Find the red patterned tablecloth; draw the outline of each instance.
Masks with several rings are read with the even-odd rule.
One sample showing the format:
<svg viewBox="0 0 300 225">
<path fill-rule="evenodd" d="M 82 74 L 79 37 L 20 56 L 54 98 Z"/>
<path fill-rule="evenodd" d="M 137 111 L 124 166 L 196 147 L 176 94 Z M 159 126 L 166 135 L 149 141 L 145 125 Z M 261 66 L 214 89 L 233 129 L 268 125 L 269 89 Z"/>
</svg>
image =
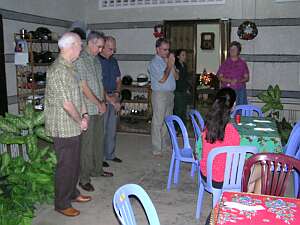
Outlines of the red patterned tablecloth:
<svg viewBox="0 0 300 225">
<path fill-rule="evenodd" d="M 289 224 L 293 225 L 300 224 L 300 199 L 291 198 L 279 197 L 264 195 L 260 195 L 248 193 L 230 192 L 224 192 L 221 200 L 219 204 L 214 208 L 211 222 L 213 222 L 212 224 L 222 225 L 225 224 L 227 225 L 236 224 L 242 225 L 247 224 L 253 224 L 258 225 L 270 223 L 273 225 L 284 225 Z M 261 208 L 258 210 L 256 209 Z"/>
</svg>

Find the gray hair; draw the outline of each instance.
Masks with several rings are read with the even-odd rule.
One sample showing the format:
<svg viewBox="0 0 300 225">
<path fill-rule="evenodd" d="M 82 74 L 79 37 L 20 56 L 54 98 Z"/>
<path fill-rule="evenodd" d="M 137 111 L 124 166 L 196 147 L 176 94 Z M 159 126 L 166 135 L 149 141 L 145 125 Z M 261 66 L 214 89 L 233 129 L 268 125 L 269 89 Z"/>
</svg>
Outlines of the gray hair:
<svg viewBox="0 0 300 225">
<path fill-rule="evenodd" d="M 106 39 L 104 37 L 104 33 L 102 32 L 94 31 L 90 31 L 87 37 L 87 42 L 88 42 L 95 39 L 104 39 L 102 40 Z"/>
<path fill-rule="evenodd" d="M 70 48 L 74 43 L 80 39 L 79 35 L 76 34 L 71 32 L 67 32 L 65 33 L 64 33 L 58 41 L 58 45 L 60 49 Z"/>
<path fill-rule="evenodd" d="M 110 42 L 116 42 L 116 39 L 112 36 L 105 36 L 105 41 Z"/>
</svg>

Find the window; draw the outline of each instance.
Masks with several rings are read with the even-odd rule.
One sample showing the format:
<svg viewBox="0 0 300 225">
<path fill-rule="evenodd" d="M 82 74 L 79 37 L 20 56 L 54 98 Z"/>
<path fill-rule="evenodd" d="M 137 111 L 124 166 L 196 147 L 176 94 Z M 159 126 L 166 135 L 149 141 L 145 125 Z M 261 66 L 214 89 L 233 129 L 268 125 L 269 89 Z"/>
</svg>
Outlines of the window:
<svg viewBox="0 0 300 225">
<path fill-rule="evenodd" d="M 150 7 L 163 6 L 167 6 L 186 5 L 198 5 L 219 4 L 224 4 L 226 0 L 99 0 L 99 10 L 110 9 L 132 8 Z"/>
</svg>

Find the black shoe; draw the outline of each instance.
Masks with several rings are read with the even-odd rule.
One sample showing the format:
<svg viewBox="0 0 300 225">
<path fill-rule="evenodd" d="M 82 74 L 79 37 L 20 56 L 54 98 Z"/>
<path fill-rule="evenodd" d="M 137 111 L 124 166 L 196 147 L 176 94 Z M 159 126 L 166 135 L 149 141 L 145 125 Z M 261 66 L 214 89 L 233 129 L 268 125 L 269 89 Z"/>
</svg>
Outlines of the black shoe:
<svg viewBox="0 0 300 225">
<path fill-rule="evenodd" d="M 121 163 L 122 161 L 122 160 L 116 157 L 110 160 L 114 162 Z"/>
<path fill-rule="evenodd" d="M 110 167 L 110 166 L 107 162 L 103 161 L 103 165 L 101 166 L 106 167 Z"/>
<path fill-rule="evenodd" d="M 95 190 L 92 184 L 91 183 L 87 183 L 85 184 L 79 183 L 79 186 L 84 190 L 89 192 L 93 192 Z"/>
</svg>

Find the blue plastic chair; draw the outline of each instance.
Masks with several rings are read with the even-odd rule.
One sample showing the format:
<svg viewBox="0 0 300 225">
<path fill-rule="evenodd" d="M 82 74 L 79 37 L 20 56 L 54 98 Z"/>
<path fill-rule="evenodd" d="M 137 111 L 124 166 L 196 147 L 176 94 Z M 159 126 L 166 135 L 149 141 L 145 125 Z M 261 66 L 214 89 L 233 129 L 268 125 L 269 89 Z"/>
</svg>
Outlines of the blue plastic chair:
<svg viewBox="0 0 300 225">
<path fill-rule="evenodd" d="M 285 154 L 293 157 L 299 160 L 300 160 L 300 123 L 298 122 L 294 127 L 292 131 L 288 140 L 288 142 L 285 148 Z M 294 178 L 294 191 L 295 197 L 296 199 L 298 194 L 300 183 L 299 173 L 296 171 L 293 172 Z"/>
<path fill-rule="evenodd" d="M 193 154 L 193 151 L 190 145 L 187 130 L 184 124 L 180 118 L 178 116 L 174 115 L 170 115 L 165 117 L 165 121 L 169 132 L 172 143 L 172 156 L 170 164 L 168 179 L 167 187 L 167 191 L 170 191 L 172 181 L 174 166 L 175 163 L 174 180 L 174 184 L 176 185 L 179 183 L 180 169 L 181 162 L 190 163 L 192 164 L 191 172 L 191 176 L 194 177 L 194 172 L 195 174 L 196 169 L 198 169 L 198 160 L 195 160 L 195 158 Z M 180 148 L 177 138 L 176 134 L 175 125 L 176 122 L 179 126 L 182 134 L 183 140 L 183 148 Z"/>
<path fill-rule="evenodd" d="M 150 198 L 143 188 L 140 186 L 136 184 L 128 184 L 121 186 L 115 193 L 113 199 L 113 203 L 114 209 L 118 218 L 122 225 L 135 225 L 137 224 L 135 218 L 133 210 L 130 201 L 129 197 L 131 196 L 135 196 L 138 198 L 142 205 L 144 209 L 147 216 L 148 221 L 150 225 L 160 225 L 159 219 L 155 208 Z"/>
<path fill-rule="evenodd" d="M 204 192 L 205 189 L 208 192 L 213 194 L 213 208 L 219 200 L 221 195 L 224 191 L 234 191 L 241 192 L 241 184 L 243 171 L 243 167 L 245 162 L 245 158 L 248 153 L 256 154 L 258 151 L 256 147 L 250 146 L 226 146 L 224 147 L 219 147 L 215 148 L 208 154 L 207 165 L 207 183 L 202 178 L 199 184 L 199 190 L 197 202 L 196 213 L 196 219 L 199 219 L 200 217 Z M 223 153 L 227 153 L 226 160 L 224 175 L 224 180 L 222 189 L 218 189 L 213 187 L 212 182 L 212 173 L 213 161 L 216 156 Z"/>
<path fill-rule="evenodd" d="M 204 129 L 205 125 L 204 121 L 199 111 L 195 110 L 191 110 L 189 113 L 189 115 L 191 119 L 193 127 L 195 138 L 196 142 L 201 136 L 201 133 Z"/>
<path fill-rule="evenodd" d="M 263 113 L 260 108 L 254 105 L 236 105 L 234 109 L 232 113 L 231 112 L 231 117 L 234 118 L 237 113 L 241 112 L 242 117 L 243 116 L 247 116 L 248 117 L 253 116 L 256 112 L 258 115 L 258 117 L 264 117 Z"/>
<path fill-rule="evenodd" d="M 293 134 L 294 131 L 299 127 L 300 127 L 300 119 L 294 126 L 289 136 L 289 140 L 290 138 Z M 283 152 L 286 152 L 288 142 L 283 148 Z"/>
</svg>

